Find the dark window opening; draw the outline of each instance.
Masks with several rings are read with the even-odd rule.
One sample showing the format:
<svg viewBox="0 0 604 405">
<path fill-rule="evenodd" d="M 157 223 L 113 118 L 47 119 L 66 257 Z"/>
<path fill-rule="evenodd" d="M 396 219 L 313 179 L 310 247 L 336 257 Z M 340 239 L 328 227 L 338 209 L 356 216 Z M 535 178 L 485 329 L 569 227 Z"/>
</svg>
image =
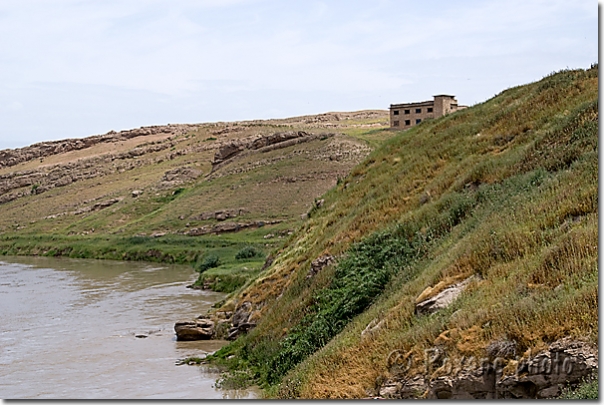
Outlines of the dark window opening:
<svg viewBox="0 0 604 405">
<path fill-rule="evenodd" d="M 399 115 L 399 110 L 394 110 L 393 113 L 393 115 Z"/>
<path fill-rule="evenodd" d="M 454 109 L 455 109 L 459 106 L 456 104 L 451 104 L 451 108 Z"/>
<path fill-rule="evenodd" d="M 408 109 L 407 109 L 403 112 L 406 114 L 410 114 L 410 110 Z"/>
<path fill-rule="evenodd" d="M 421 119 L 416 119 L 416 124 L 419 124 L 421 121 Z"/>
<path fill-rule="evenodd" d="M 405 125 L 407 126 L 411 125 L 411 121 L 409 120 L 405 120 Z"/>
<path fill-rule="evenodd" d="M 415 112 L 417 113 L 421 113 L 421 108 L 416 108 Z"/>
<path fill-rule="evenodd" d="M 427 110 L 428 114 L 429 113 L 433 112 L 433 108 L 429 107 Z"/>
<path fill-rule="evenodd" d="M 393 126 L 398 127 L 399 125 L 399 121 L 394 121 L 393 124 Z"/>
</svg>

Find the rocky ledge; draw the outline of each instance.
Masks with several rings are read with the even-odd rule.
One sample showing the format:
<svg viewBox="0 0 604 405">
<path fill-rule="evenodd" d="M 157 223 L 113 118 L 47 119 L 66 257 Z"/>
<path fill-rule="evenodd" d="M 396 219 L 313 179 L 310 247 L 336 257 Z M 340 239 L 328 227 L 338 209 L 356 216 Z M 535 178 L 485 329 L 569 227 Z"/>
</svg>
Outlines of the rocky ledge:
<svg viewBox="0 0 604 405">
<path fill-rule="evenodd" d="M 44 158 L 50 156 L 75 150 L 85 149 L 101 143 L 110 143 L 119 142 L 138 137 L 159 134 L 179 135 L 185 133 L 198 127 L 198 125 L 186 124 L 170 124 L 168 125 L 143 127 L 136 129 L 120 131 L 120 132 L 111 131 L 104 135 L 97 135 L 84 138 L 74 139 L 67 139 L 56 141 L 41 142 L 22 148 L 0 150 L 0 168 L 13 166 L 17 164 L 39 158 Z"/>
<path fill-rule="evenodd" d="M 308 133 L 304 131 L 288 131 L 284 132 L 277 132 L 270 135 L 260 135 L 232 140 L 221 145 L 216 152 L 212 164 L 212 173 L 220 167 L 247 151 L 267 152 L 276 149 L 283 148 L 305 142 L 309 142 L 318 139 L 326 139 L 334 136 L 334 133 L 326 133 L 318 134 Z"/>
<path fill-rule="evenodd" d="M 450 367 L 446 370 L 445 364 L 432 372 L 431 368 L 440 366 L 438 361 L 443 359 L 436 347 L 427 357 L 426 372 L 409 376 L 404 372 L 396 373 L 379 384 L 377 391 L 378 397 L 403 399 L 412 398 L 445 399 L 519 399 L 552 398 L 559 396 L 563 387 L 567 384 L 576 384 L 598 371 L 598 350 L 596 346 L 585 342 L 565 338 L 552 343 L 546 350 L 533 356 L 529 355 L 515 360 L 489 356 L 479 360 L 473 358 L 462 360 L 459 367 Z"/>
<path fill-rule="evenodd" d="M 198 319 L 189 321 L 182 321 L 176 322 L 174 328 L 177 336 L 177 340 L 182 341 L 207 340 L 211 339 L 215 333 L 215 324 L 211 319 L 199 318 Z"/>
<path fill-rule="evenodd" d="M 200 315 L 197 319 L 188 321 L 180 321 L 176 323 L 174 328 L 177 336 L 177 340 L 196 340 L 219 339 L 233 340 L 243 334 L 247 333 L 257 325 L 252 319 L 252 304 L 246 301 L 239 306 L 236 311 L 219 311 L 211 315 Z"/>
</svg>

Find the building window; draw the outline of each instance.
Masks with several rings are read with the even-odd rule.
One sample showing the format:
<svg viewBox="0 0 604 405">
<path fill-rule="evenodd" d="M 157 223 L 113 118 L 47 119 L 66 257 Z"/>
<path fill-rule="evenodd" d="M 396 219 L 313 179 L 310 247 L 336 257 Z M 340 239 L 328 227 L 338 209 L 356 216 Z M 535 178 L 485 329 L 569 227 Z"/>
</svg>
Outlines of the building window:
<svg viewBox="0 0 604 405">
<path fill-rule="evenodd" d="M 451 104 L 451 109 L 457 109 L 458 105 L 456 104 Z"/>
<path fill-rule="evenodd" d="M 410 114 L 410 110 L 408 109 L 407 109 L 403 112 L 406 114 Z"/>
<path fill-rule="evenodd" d="M 399 110 L 394 110 L 393 113 L 393 115 L 399 115 Z"/>
<path fill-rule="evenodd" d="M 421 113 L 421 108 L 416 108 L 415 112 L 417 113 Z"/>
<path fill-rule="evenodd" d="M 393 124 L 394 127 L 398 127 L 399 125 L 399 121 L 394 121 Z"/>
<path fill-rule="evenodd" d="M 411 125 L 411 121 L 409 120 L 405 120 L 405 125 L 407 126 Z"/>
<path fill-rule="evenodd" d="M 419 124 L 421 121 L 421 119 L 416 119 L 416 124 Z"/>
<path fill-rule="evenodd" d="M 431 107 L 430 106 L 427 110 L 428 113 L 432 113 L 433 112 L 433 108 Z"/>
</svg>

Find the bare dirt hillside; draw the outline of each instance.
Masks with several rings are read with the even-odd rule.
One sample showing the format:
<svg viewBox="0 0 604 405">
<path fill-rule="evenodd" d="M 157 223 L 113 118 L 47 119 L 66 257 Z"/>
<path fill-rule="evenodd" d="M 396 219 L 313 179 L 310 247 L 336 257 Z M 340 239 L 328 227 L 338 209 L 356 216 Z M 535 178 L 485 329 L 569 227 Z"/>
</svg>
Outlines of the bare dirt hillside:
<svg viewBox="0 0 604 405">
<path fill-rule="evenodd" d="M 213 229 L 230 229 L 235 225 L 215 227 L 223 222 L 244 224 L 260 221 L 294 221 L 311 208 L 313 200 L 332 187 L 369 153 L 372 137 L 355 137 L 353 132 L 362 129 L 384 130 L 387 125 L 387 113 L 383 111 L 365 111 L 353 113 L 332 113 L 277 120 L 154 126 L 77 139 L 38 143 L 25 148 L 0 151 L 0 203 L 4 212 L 0 219 L 0 231 L 4 234 L 42 234 L 65 235 L 112 234 L 138 235 L 203 233 Z M 384 136 L 383 130 L 377 137 Z"/>
</svg>

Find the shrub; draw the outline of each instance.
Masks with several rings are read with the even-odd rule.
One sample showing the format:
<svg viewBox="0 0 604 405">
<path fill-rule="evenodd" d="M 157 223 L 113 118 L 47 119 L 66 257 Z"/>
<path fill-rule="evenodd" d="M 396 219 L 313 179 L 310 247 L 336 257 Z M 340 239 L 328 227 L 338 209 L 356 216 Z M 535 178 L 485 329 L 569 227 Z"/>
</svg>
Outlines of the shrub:
<svg viewBox="0 0 604 405">
<path fill-rule="evenodd" d="M 444 236 L 474 206 L 470 203 L 458 204 L 465 198 L 461 197 L 448 207 L 441 207 L 441 212 L 427 211 L 424 215 L 381 232 L 376 232 L 361 242 L 352 246 L 347 255 L 337 266 L 335 274 L 329 286 L 316 292 L 313 297 L 313 303 L 308 313 L 281 343 L 279 350 L 269 362 L 269 371 L 264 378 L 271 384 L 278 383 L 285 374 L 310 355 L 327 344 L 336 335 L 356 316 L 368 308 L 383 291 L 391 279 L 396 275 L 408 281 L 414 278 L 418 267 L 413 268 L 412 264 L 423 258 L 429 250 L 430 246 Z"/>
<path fill-rule="evenodd" d="M 196 270 L 201 273 L 211 268 L 214 268 L 219 266 L 220 264 L 220 260 L 218 256 L 213 254 L 206 256 L 201 263 L 200 263 L 196 266 Z"/>
<path fill-rule="evenodd" d="M 598 376 L 595 371 L 589 378 L 584 378 L 577 388 L 574 389 L 568 388 L 563 389 L 562 393 L 558 399 L 598 399 Z"/>
<path fill-rule="evenodd" d="M 262 256 L 262 252 L 252 246 L 246 246 L 237 252 L 237 253 L 235 257 L 237 260 L 243 260 L 251 258 L 256 257 Z"/>
</svg>

